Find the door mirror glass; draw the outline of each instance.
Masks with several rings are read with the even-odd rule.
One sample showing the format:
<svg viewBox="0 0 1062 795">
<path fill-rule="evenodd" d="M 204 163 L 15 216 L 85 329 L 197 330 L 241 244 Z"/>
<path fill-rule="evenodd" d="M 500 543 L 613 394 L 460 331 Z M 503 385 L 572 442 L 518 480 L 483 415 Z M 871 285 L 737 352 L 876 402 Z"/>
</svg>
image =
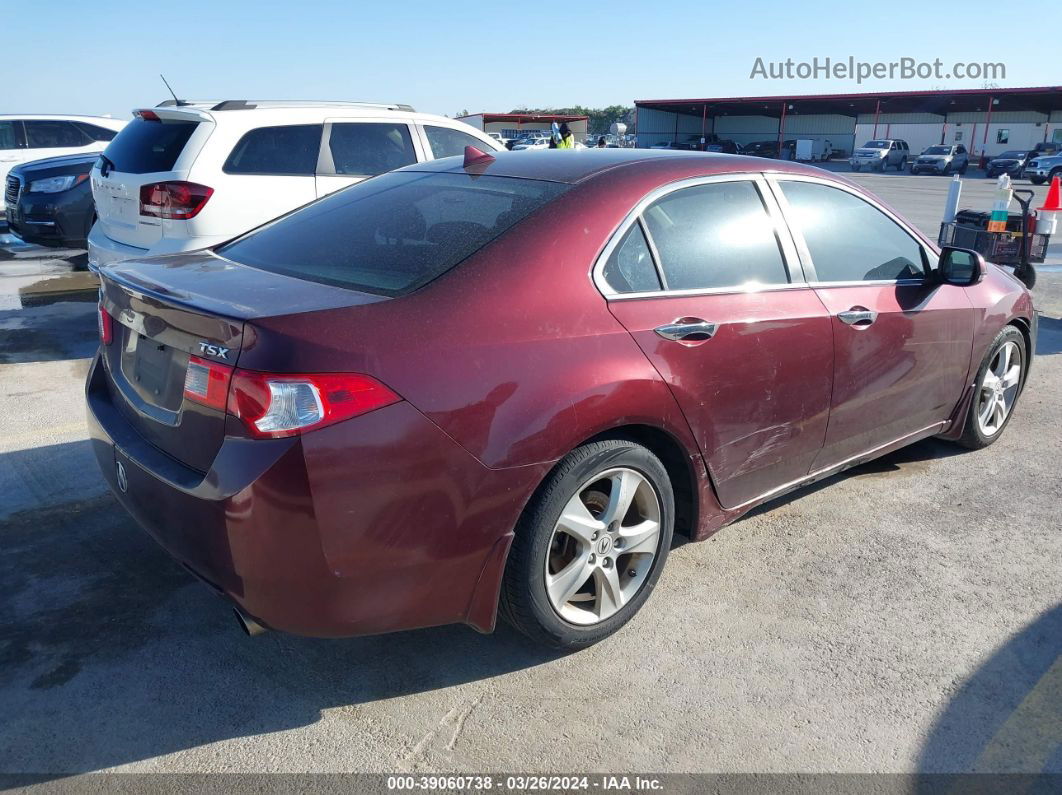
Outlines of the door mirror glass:
<svg viewBox="0 0 1062 795">
<path fill-rule="evenodd" d="M 981 255 L 975 251 L 961 248 L 945 247 L 941 253 L 939 261 L 939 270 L 941 281 L 945 283 L 961 286 L 968 286 L 976 284 L 982 280 L 986 271 L 985 261 Z"/>
</svg>

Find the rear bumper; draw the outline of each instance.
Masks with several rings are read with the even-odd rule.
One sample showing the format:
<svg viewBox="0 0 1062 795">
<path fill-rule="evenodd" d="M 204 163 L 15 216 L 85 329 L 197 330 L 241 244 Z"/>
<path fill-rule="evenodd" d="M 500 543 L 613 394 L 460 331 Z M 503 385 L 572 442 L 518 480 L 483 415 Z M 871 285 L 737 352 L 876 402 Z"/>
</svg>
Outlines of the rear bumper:
<svg viewBox="0 0 1062 795">
<path fill-rule="evenodd" d="M 408 403 L 395 404 L 367 415 L 295 438 L 263 441 L 227 436 L 209 472 L 203 475 L 181 465 L 145 442 L 111 402 L 103 362 L 98 355 L 90 370 L 86 390 L 90 436 L 100 468 L 119 502 L 166 551 L 248 614 L 270 628 L 303 635 L 329 637 L 377 633 L 462 622 L 487 632 L 493 628 L 501 576 L 515 521 L 542 473 L 540 467 L 488 470 Z M 127 487 L 120 489 L 116 472 L 119 462 L 125 471 Z"/>
</svg>

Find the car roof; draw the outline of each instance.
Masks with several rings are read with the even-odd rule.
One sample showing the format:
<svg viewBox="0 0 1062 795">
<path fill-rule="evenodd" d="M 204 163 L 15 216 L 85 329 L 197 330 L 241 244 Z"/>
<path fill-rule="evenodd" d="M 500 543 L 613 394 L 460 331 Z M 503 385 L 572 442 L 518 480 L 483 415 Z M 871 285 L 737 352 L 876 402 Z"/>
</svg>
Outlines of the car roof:
<svg viewBox="0 0 1062 795">
<path fill-rule="evenodd" d="M 108 123 L 111 125 L 124 125 L 128 121 L 124 119 L 118 119 L 108 116 L 100 116 L 69 114 L 45 114 L 27 113 L 25 114 L 13 113 L 0 114 L 0 120 L 53 120 L 82 121 L 88 123 Z"/>
<path fill-rule="evenodd" d="M 650 163 L 659 164 L 661 172 L 673 173 L 678 164 L 688 165 L 689 176 L 726 173 L 775 172 L 819 175 L 834 179 L 837 175 L 791 161 L 766 161 L 762 158 L 719 153 L 650 149 L 588 149 L 579 150 L 560 150 L 504 152 L 493 153 L 491 161 L 481 160 L 472 165 L 476 174 L 544 180 L 575 184 L 605 172 Z M 463 158 L 449 157 L 407 166 L 402 171 L 460 172 L 464 170 Z"/>
</svg>

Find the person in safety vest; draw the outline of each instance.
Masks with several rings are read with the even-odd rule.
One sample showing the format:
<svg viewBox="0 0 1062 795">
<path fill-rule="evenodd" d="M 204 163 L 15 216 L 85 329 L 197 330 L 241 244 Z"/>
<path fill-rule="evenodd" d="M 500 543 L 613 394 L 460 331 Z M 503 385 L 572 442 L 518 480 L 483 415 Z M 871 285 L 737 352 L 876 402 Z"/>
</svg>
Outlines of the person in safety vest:
<svg viewBox="0 0 1062 795">
<path fill-rule="evenodd" d="M 574 135 L 571 131 L 567 123 L 562 123 L 559 128 L 559 138 L 557 141 L 557 149 L 575 149 L 575 142 Z"/>
</svg>

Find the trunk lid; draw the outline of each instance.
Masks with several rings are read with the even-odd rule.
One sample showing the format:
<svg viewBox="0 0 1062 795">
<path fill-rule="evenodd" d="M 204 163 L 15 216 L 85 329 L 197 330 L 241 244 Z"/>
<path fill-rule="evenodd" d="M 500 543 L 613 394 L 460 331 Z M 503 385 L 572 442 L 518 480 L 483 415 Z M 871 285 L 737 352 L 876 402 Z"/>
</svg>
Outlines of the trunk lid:
<svg viewBox="0 0 1062 795">
<path fill-rule="evenodd" d="M 124 127 L 105 149 L 92 172 L 92 190 L 98 220 L 105 235 L 113 241 L 147 250 L 164 236 L 164 224 L 182 224 L 179 220 L 166 220 L 140 214 L 140 190 L 142 186 L 161 182 L 185 180 L 195 158 L 215 125 L 210 116 L 199 111 L 152 109 L 151 119 L 138 117 Z"/>
<path fill-rule="evenodd" d="M 235 366 L 242 350 L 255 344 L 255 319 L 366 304 L 388 299 L 313 283 L 228 262 L 208 252 L 128 261 L 109 266 L 101 272 L 101 305 L 112 317 L 113 340 L 102 348 L 113 403 L 145 440 L 185 465 L 200 472 L 208 471 L 226 435 L 226 413 L 184 398 L 184 384 L 190 356 Z"/>
</svg>

